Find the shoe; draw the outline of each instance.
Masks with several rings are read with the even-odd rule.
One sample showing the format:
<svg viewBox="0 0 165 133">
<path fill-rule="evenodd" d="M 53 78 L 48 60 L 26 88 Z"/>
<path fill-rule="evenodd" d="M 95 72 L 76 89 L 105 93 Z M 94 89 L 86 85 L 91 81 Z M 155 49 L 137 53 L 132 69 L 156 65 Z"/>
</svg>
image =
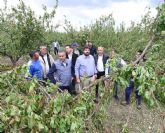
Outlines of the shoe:
<svg viewBox="0 0 165 133">
<path fill-rule="evenodd" d="M 125 106 L 130 104 L 129 103 L 125 101 L 123 101 L 122 100 L 121 105 Z"/>
<path fill-rule="evenodd" d="M 119 101 L 119 97 L 117 96 L 112 96 L 116 99 L 115 100 Z"/>
<path fill-rule="evenodd" d="M 137 105 L 137 109 L 140 110 L 141 109 L 141 105 Z"/>
</svg>

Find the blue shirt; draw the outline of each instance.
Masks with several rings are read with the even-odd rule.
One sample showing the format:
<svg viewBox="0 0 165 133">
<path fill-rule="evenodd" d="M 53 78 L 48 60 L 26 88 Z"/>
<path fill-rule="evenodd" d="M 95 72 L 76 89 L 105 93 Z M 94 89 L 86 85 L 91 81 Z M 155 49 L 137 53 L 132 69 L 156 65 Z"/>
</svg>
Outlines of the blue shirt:
<svg viewBox="0 0 165 133">
<path fill-rule="evenodd" d="M 75 74 L 77 77 L 90 76 L 88 77 L 92 76 L 97 73 L 96 67 L 94 59 L 95 58 L 91 55 L 88 56 L 82 55 L 78 57 L 75 65 Z"/>
<path fill-rule="evenodd" d="M 34 77 L 35 77 L 40 80 L 43 80 L 43 75 L 42 66 L 39 60 L 35 61 L 32 61 L 29 67 L 29 72 L 33 78 Z"/>
<path fill-rule="evenodd" d="M 52 66 L 50 70 L 49 69 L 48 77 L 51 81 L 53 83 L 59 82 L 60 84 L 60 86 L 70 86 L 71 84 L 72 77 L 71 68 L 71 61 L 68 59 L 66 59 L 65 62 L 63 62 L 59 60 L 55 61 L 55 62 Z"/>
</svg>

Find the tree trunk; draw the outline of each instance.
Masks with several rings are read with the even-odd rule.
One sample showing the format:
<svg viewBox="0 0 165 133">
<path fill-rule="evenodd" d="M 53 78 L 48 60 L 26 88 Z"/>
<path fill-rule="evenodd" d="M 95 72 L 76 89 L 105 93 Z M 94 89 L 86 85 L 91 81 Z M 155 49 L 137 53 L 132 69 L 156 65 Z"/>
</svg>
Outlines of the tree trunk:
<svg viewBox="0 0 165 133">
<path fill-rule="evenodd" d="M 18 61 L 20 57 L 12 58 L 14 57 L 9 57 L 12 63 L 12 66 L 15 67 L 16 67 L 17 63 L 17 61 Z"/>
</svg>

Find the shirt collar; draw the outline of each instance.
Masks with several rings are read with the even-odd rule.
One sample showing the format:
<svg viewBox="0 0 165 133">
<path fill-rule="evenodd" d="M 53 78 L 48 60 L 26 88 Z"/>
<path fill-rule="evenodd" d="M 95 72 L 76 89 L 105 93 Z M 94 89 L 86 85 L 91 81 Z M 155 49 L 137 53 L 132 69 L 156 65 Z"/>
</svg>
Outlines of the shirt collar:
<svg viewBox="0 0 165 133">
<path fill-rule="evenodd" d="M 72 51 L 70 54 L 67 55 L 69 56 L 73 55 L 73 53 Z"/>
<path fill-rule="evenodd" d="M 99 56 L 101 55 L 98 55 L 98 59 L 99 57 L 102 58 L 103 58 L 103 55 Z"/>
<path fill-rule="evenodd" d="M 83 53 L 84 59 L 90 58 L 90 54 L 89 56 L 85 56 Z"/>
<path fill-rule="evenodd" d="M 61 64 L 62 63 L 67 63 L 67 62 L 66 58 L 64 61 L 59 60 Z"/>
<path fill-rule="evenodd" d="M 62 65 L 63 67 L 65 62 L 67 67 L 68 64 L 66 58 L 65 61 L 61 62 L 63 61 L 59 60 L 61 65 Z"/>
</svg>

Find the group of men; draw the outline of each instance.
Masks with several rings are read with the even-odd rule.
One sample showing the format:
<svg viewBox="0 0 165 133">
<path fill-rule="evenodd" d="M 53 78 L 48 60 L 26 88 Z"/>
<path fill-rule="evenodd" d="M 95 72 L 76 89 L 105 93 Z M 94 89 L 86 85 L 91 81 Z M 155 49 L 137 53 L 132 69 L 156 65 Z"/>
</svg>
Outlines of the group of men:
<svg viewBox="0 0 165 133">
<path fill-rule="evenodd" d="M 104 49 L 104 47 L 99 47 L 96 49 L 93 45 L 91 41 L 88 41 L 83 49 L 83 53 L 82 53 L 75 48 L 76 44 L 68 45 L 65 46 L 65 51 L 58 51 L 58 58 L 55 62 L 51 55 L 47 52 L 47 50 L 46 46 L 41 46 L 40 48 L 40 52 L 34 51 L 30 53 L 30 56 L 32 60 L 28 63 L 29 67 L 29 72 L 32 78 L 35 77 L 40 80 L 47 80 L 49 79 L 52 83 L 57 84 L 58 82 L 59 86 L 59 89 L 63 91 L 68 89 L 68 93 L 75 94 L 79 91 L 76 90 L 82 90 L 86 87 L 87 87 L 97 79 L 99 79 L 103 76 L 107 77 L 103 84 L 106 85 L 108 81 L 108 80 L 111 70 L 109 63 L 109 61 L 115 58 L 117 58 L 115 51 L 115 49 L 111 49 L 109 55 L 109 56 L 105 54 Z M 134 87 L 134 82 L 132 77 L 130 80 L 130 86 L 127 87 L 125 93 L 126 93 L 126 97 L 124 102 L 121 103 L 124 105 L 126 105 L 130 103 L 130 96 Z M 122 67 L 127 64 L 126 63 L 123 59 L 119 58 L 117 59 L 118 65 L 115 67 Z M 119 99 L 118 94 L 119 86 L 117 82 L 115 82 L 115 94 L 114 96 L 117 101 Z M 93 101 L 97 102 L 100 97 L 99 94 L 99 83 L 97 83 L 95 88 L 96 92 L 96 99 Z M 140 108 L 141 101 L 141 97 L 138 92 L 138 90 L 136 90 L 136 94 L 138 103 L 138 108 Z"/>
</svg>

